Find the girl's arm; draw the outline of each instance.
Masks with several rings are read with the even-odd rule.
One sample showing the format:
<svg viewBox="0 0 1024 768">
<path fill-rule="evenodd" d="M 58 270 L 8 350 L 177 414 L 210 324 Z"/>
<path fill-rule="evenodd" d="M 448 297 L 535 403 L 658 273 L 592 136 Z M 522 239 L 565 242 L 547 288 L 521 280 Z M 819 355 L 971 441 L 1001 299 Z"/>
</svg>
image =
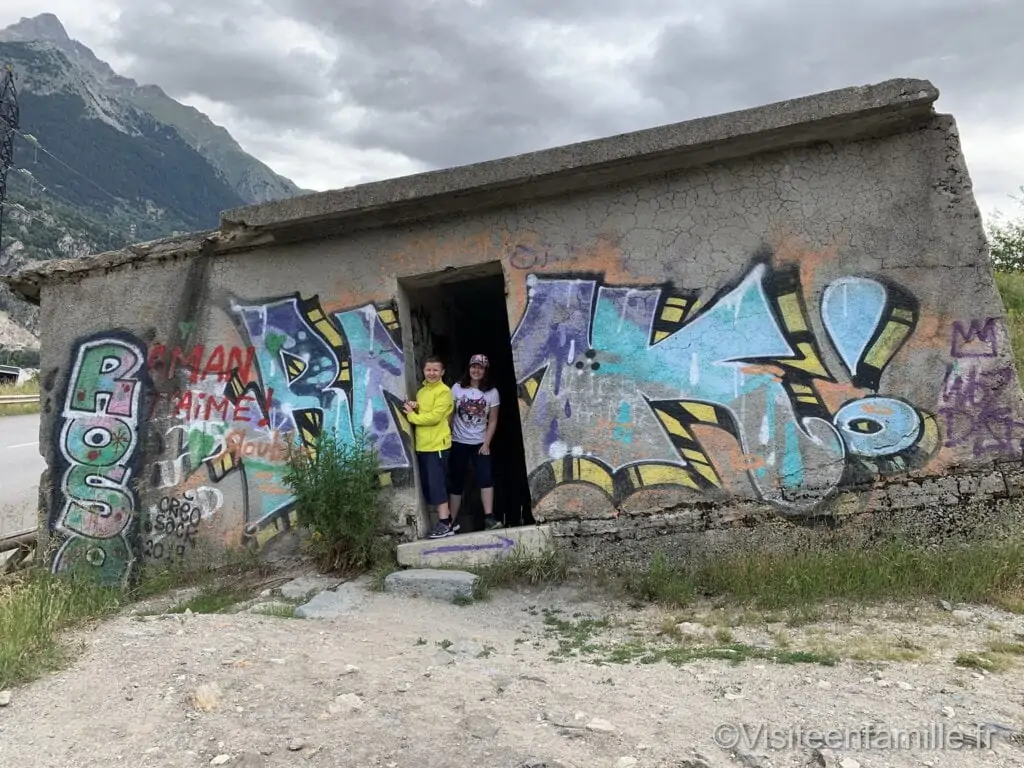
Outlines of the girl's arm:
<svg viewBox="0 0 1024 768">
<path fill-rule="evenodd" d="M 484 441 L 480 449 L 480 453 L 484 455 L 488 455 L 490 451 L 490 444 L 496 430 L 498 419 L 498 406 L 496 405 L 491 407 L 488 416 L 488 421 Z"/>
</svg>

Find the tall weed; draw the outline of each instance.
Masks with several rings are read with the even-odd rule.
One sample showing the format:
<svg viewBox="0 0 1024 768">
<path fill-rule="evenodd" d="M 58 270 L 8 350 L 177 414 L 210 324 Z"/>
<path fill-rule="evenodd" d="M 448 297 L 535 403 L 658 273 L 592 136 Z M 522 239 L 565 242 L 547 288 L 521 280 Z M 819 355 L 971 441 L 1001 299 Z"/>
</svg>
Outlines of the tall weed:
<svg viewBox="0 0 1024 768">
<path fill-rule="evenodd" d="M 315 451 L 296 449 L 291 452 L 284 480 L 295 495 L 298 523 L 311 531 L 310 548 L 319 565 L 326 570 L 361 571 L 371 569 L 389 554 L 386 533 L 386 512 L 381 496 L 379 457 L 364 431 L 359 431 L 352 442 L 341 441 L 333 434 L 322 434 Z"/>
</svg>

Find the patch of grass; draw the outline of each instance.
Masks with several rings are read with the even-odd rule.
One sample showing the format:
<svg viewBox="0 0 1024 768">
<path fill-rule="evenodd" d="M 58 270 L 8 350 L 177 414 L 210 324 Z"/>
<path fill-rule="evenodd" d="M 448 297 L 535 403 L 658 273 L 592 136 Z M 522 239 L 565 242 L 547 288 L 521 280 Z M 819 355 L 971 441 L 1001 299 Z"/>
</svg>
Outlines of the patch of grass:
<svg viewBox="0 0 1024 768">
<path fill-rule="evenodd" d="M 168 613 L 183 613 L 187 610 L 197 614 L 206 614 L 221 613 L 227 608 L 249 599 L 250 595 L 230 585 L 209 585 L 202 588 L 198 594 L 191 598 L 181 602 L 166 611 Z"/>
<path fill-rule="evenodd" d="M 43 568 L 28 570 L 16 580 L 0 588 L 0 689 L 30 681 L 49 671 L 61 668 L 73 653 L 60 638 L 61 633 L 90 619 L 111 615 L 123 605 L 125 600 L 123 590 L 103 587 L 87 577 L 55 576 Z"/>
<path fill-rule="evenodd" d="M 557 609 L 544 609 L 544 622 L 549 636 L 556 636 L 558 640 L 558 649 L 549 654 L 553 657 L 576 655 L 582 653 L 591 653 L 600 651 L 602 647 L 591 642 L 596 635 L 611 627 L 609 618 L 575 617 L 568 619 L 559 618 Z"/>
<path fill-rule="evenodd" d="M 269 603 L 271 604 L 253 606 L 252 611 L 255 614 L 279 618 L 297 618 L 295 612 L 298 606 L 293 604 L 279 603 Z"/>
<path fill-rule="evenodd" d="M 720 596 L 768 610 L 785 609 L 810 612 L 807 617 L 791 614 L 790 622 L 816 618 L 821 602 L 840 600 L 865 602 L 895 599 L 941 598 L 954 602 L 988 602 L 1007 608 L 1024 595 L 1024 542 L 979 542 L 938 550 L 929 550 L 894 541 L 874 549 L 845 549 L 782 554 L 754 553 L 706 560 L 684 567 L 671 566 L 660 552 L 654 556 L 650 567 L 642 572 L 624 574 L 621 582 L 627 593 L 648 601 L 675 606 L 688 605 L 698 597 Z"/>
<path fill-rule="evenodd" d="M 22 395 L 40 395 L 39 379 L 34 377 L 19 385 L 0 384 L 0 397 Z M 40 402 L 38 401 L 27 403 L 0 404 L 0 416 L 17 415 L 36 413 L 40 412 Z"/>
<path fill-rule="evenodd" d="M 683 634 L 678 626 L 682 622 L 675 617 L 670 616 L 662 620 L 657 633 L 660 636 L 671 638 L 677 640 L 682 640 Z"/>
<path fill-rule="evenodd" d="M 662 552 L 656 552 L 648 569 L 636 572 L 630 572 L 623 575 L 623 586 L 628 594 L 646 601 L 673 606 L 688 606 L 696 597 L 696 585 L 694 579 L 694 574 L 672 566 Z"/>
<path fill-rule="evenodd" d="M 740 643 L 727 643 L 710 646 L 681 646 L 659 647 L 637 642 L 606 649 L 602 660 L 606 663 L 629 663 L 650 664 L 662 662 L 678 665 L 701 660 L 724 660 L 734 664 L 755 660 L 766 660 L 781 664 L 793 664 L 804 663 L 834 666 L 839 658 L 832 653 L 774 648 L 766 648 Z"/>
<path fill-rule="evenodd" d="M 1024 656 L 1024 643 L 1018 643 L 999 641 L 994 641 L 989 644 L 989 650 L 994 653 L 1015 656 Z"/>
<path fill-rule="evenodd" d="M 954 661 L 954 665 L 965 668 L 993 672 L 1003 671 L 1009 666 L 1005 658 L 989 652 L 976 653 L 970 652 L 959 653 Z"/>
<path fill-rule="evenodd" d="M 1024 275 L 1012 273 L 994 272 L 995 282 L 1006 309 L 1006 320 L 1010 337 L 1013 354 L 1019 375 L 1024 383 Z"/>
<path fill-rule="evenodd" d="M 54 575 L 43 565 L 48 559 L 44 554 L 39 563 L 0 582 L 0 688 L 29 681 L 48 671 L 60 668 L 73 656 L 60 637 L 63 632 L 89 621 L 112 616 L 126 606 L 184 587 L 202 587 L 197 596 L 170 609 L 178 614 L 189 608 L 194 613 L 217 612 L 251 597 L 257 584 L 268 572 L 270 566 L 260 561 L 255 553 L 242 548 L 218 553 L 217 559 L 208 557 L 199 550 L 188 564 L 159 568 L 147 567 L 135 583 L 128 586 L 102 586 L 90 572 Z M 136 618 L 140 618 L 154 611 L 142 610 Z"/>
<path fill-rule="evenodd" d="M 732 643 L 734 638 L 732 631 L 724 627 L 719 627 L 714 632 L 714 637 L 717 642 L 725 644 Z"/>
<path fill-rule="evenodd" d="M 772 637 L 776 647 L 782 649 L 786 649 L 790 647 L 791 642 L 789 636 L 785 631 L 780 630 L 772 633 Z"/>
<path fill-rule="evenodd" d="M 456 595 L 453 599 L 453 604 L 459 606 L 466 606 L 470 605 L 474 603 L 474 599 L 472 597 L 465 595 Z"/>
<path fill-rule="evenodd" d="M 527 585 L 531 586 L 560 584 L 565 581 L 570 571 L 571 563 L 564 551 L 552 544 L 536 552 L 532 552 L 520 546 L 513 547 L 506 557 L 487 565 L 468 569 L 478 577 L 474 585 L 474 598 L 484 600 L 493 589 Z"/>
<path fill-rule="evenodd" d="M 860 640 L 852 642 L 845 654 L 850 658 L 857 661 L 913 661 L 922 658 L 925 654 L 925 648 L 901 637 L 895 641 L 883 640 Z"/>
<path fill-rule="evenodd" d="M 385 591 L 386 580 L 389 575 L 401 569 L 396 558 L 390 552 L 382 552 L 379 558 L 372 568 L 370 574 L 370 589 L 374 591 L 381 592 Z"/>
<path fill-rule="evenodd" d="M 197 550 L 187 562 L 159 567 L 147 564 L 136 584 L 129 589 L 131 600 L 143 600 L 181 588 L 207 586 L 216 581 L 235 580 L 237 584 L 253 579 L 257 579 L 269 572 L 267 564 L 262 562 L 256 553 L 243 547 L 207 555 Z"/>
</svg>

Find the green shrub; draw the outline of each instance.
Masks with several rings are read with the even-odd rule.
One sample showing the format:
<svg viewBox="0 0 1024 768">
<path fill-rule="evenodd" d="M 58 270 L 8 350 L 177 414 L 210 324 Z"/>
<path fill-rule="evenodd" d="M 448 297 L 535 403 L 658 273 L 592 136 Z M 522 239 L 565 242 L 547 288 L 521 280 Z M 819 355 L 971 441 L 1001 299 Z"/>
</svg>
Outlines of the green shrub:
<svg viewBox="0 0 1024 768">
<path fill-rule="evenodd" d="M 309 546 L 319 565 L 326 570 L 361 571 L 373 568 L 389 556 L 386 529 L 386 510 L 381 497 L 382 489 L 379 479 L 379 462 L 375 449 L 361 430 L 352 442 L 340 441 L 333 435 L 322 434 L 315 450 L 296 449 L 291 452 L 284 480 L 296 496 L 296 510 L 299 524 L 311 531 Z"/>
</svg>

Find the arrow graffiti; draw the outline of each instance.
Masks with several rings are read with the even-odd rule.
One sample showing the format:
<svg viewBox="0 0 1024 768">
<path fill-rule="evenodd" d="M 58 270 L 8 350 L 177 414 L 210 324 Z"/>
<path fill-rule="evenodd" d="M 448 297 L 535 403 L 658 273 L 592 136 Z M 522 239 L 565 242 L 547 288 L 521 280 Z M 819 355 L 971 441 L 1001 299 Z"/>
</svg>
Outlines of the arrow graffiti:
<svg viewBox="0 0 1024 768">
<path fill-rule="evenodd" d="M 505 556 L 510 549 L 514 547 L 516 543 L 514 539 L 503 537 L 497 537 L 497 540 L 490 543 L 482 544 L 451 545 L 432 548 L 421 551 L 423 556 L 435 554 L 459 553 L 492 550 L 497 550 L 501 551 L 501 556 Z"/>
</svg>

